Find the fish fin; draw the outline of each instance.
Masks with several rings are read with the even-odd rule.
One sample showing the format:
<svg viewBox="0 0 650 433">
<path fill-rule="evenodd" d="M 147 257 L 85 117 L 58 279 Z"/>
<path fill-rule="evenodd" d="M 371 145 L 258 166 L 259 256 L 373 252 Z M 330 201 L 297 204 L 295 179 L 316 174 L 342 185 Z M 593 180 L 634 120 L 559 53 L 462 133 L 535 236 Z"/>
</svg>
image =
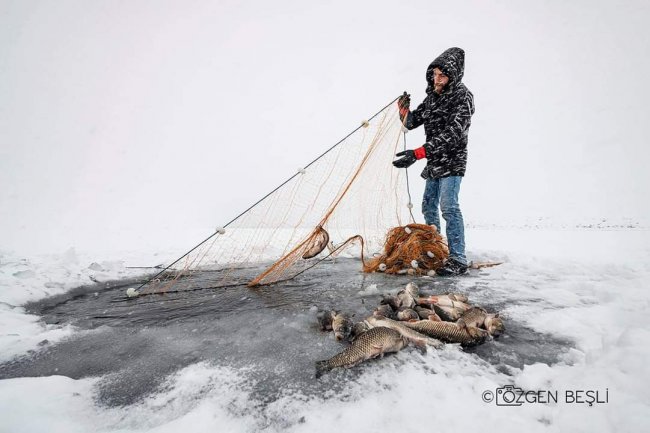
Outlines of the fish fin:
<svg viewBox="0 0 650 433">
<path fill-rule="evenodd" d="M 487 335 L 487 331 L 484 331 L 474 326 L 466 326 L 466 330 L 471 337 L 477 339 L 482 339 L 486 338 Z"/>
<path fill-rule="evenodd" d="M 438 316 L 438 315 L 434 313 L 435 314 L 431 314 L 428 316 L 428 320 L 433 321 L 439 322 L 443 320 Z"/>
</svg>

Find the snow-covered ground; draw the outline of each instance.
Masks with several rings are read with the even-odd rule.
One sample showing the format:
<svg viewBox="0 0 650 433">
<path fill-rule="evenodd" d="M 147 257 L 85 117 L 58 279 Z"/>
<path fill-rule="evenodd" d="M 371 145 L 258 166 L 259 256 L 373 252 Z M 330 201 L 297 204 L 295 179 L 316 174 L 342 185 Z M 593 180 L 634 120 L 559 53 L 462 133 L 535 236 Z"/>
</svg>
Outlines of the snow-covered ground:
<svg viewBox="0 0 650 433">
<path fill-rule="evenodd" d="M 558 361 L 534 363 L 503 369 L 475 354 L 452 346 L 422 355 L 409 350 L 367 365 L 342 388 L 317 395 L 290 388 L 270 402 L 261 402 L 253 390 L 255 377 L 249 364 L 240 368 L 202 361 L 192 363 L 169 375 L 157 391 L 128 406 L 110 406 L 98 401 L 100 376 L 74 380 L 66 376 L 22 377 L 0 380 L 0 432 L 81 431 L 257 431 L 261 429 L 297 431 L 419 431 L 432 428 L 456 431 L 467 428 L 498 428 L 503 431 L 644 431 L 650 428 L 650 367 L 646 360 L 650 353 L 650 330 L 645 319 L 650 306 L 650 232 L 642 229 L 616 230 L 563 230 L 469 229 L 467 236 L 472 260 L 503 260 L 505 264 L 482 272 L 478 278 L 459 278 L 453 283 L 457 289 L 469 293 L 473 303 L 498 304 L 507 320 L 567 341 L 566 351 L 547 357 Z M 168 257 L 139 252 L 96 255 L 71 250 L 62 254 L 24 258 L 7 252 L 0 255 L 0 359 L 1 363 L 90 331 L 67 326 L 46 325 L 20 307 L 23 303 L 62 293 L 79 285 L 133 277 L 143 272 L 126 266 L 154 265 Z M 496 395 L 496 388 L 508 385 L 557 394 L 559 402 L 524 402 L 520 407 L 504 407 L 482 401 Z M 601 403 L 587 404 L 595 394 L 580 394 L 581 403 L 566 398 L 566 391 L 597 391 Z M 301 326 L 314 318 L 306 311 L 302 319 L 287 326 Z M 370 286 L 361 295 L 376 296 L 376 288 Z M 422 285 L 435 285 L 437 280 L 421 279 Z M 281 325 L 276 338 L 283 338 Z"/>
</svg>

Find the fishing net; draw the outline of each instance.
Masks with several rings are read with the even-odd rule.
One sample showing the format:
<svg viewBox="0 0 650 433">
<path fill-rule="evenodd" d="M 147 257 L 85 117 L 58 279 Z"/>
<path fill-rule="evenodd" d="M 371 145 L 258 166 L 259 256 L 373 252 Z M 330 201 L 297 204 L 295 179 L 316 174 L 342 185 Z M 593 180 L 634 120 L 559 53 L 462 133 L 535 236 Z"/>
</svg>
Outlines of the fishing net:
<svg viewBox="0 0 650 433">
<path fill-rule="evenodd" d="M 364 272 L 371 272 L 379 271 L 391 274 L 400 274 L 407 273 L 413 275 L 426 274 L 442 267 L 444 260 L 448 257 L 449 251 L 446 243 L 435 227 L 423 224 L 409 224 L 404 227 L 396 227 L 390 230 L 387 235 L 383 254 L 372 258 L 364 263 Z"/>
<path fill-rule="evenodd" d="M 365 258 L 383 250 L 386 233 L 392 228 L 414 222 L 407 192 L 407 171 L 391 166 L 395 153 L 404 149 L 404 130 L 398 114 L 397 102 L 393 101 L 342 140 L 295 174 L 257 203 L 214 232 L 199 244 L 140 287 L 140 293 L 158 293 L 178 289 L 188 277 L 200 272 L 204 287 L 221 287 L 245 283 L 252 286 L 269 284 L 290 279 L 304 272 L 326 258 L 343 254 Z M 432 248 L 432 236 L 428 234 L 426 248 Z M 371 269 L 376 260 L 372 259 L 365 268 Z M 409 250 L 417 250 L 414 241 Z"/>
</svg>

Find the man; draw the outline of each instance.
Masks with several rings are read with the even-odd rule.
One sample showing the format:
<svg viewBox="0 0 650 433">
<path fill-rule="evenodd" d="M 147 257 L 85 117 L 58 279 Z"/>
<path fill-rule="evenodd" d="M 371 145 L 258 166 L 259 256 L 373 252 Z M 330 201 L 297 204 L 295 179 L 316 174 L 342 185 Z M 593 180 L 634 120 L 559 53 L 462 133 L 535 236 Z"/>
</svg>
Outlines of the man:
<svg viewBox="0 0 650 433">
<path fill-rule="evenodd" d="M 409 167 L 418 159 L 427 159 L 427 164 L 421 176 L 426 179 L 422 208 L 426 224 L 433 225 L 440 231 L 439 204 L 446 223 L 446 234 L 450 253 L 447 261 L 436 273 L 440 275 L 461 275 L 467 271 L 467 260 L 465 254 L 464 223 L 458 200 L 460 185 L 466 169 L 468 133 L 474 108 L 473 95 L 461 81 L 464 73 L 464 51 L 459 48 L 449 48 L 430 64 L 426 72 L 427 87 L 425 100 L 413 111 L 409 111 L 410 97 L 406 92 L 399 100 L 400 115 L 404 124 L 409 130 L 424 125 L 427 142 L 420 148 L 401 152 L 396 155 L 401 158 L 393 162 L 394 167 L 403 168 Z"/>
</svg>

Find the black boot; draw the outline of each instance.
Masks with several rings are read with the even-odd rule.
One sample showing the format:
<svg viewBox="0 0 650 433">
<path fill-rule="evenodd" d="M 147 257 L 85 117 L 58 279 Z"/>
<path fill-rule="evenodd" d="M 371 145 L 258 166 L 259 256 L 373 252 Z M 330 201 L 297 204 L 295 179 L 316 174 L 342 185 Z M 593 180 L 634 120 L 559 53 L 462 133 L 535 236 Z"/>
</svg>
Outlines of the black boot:
<svg viewBox="0 0 650 433">
<path fill-rule="evenodd" d="M 468 266 L 450 257 L 440 269 L 436 270 L 436 274 L 440 276 L 449 276 L 462 275 L 467 272 Z"/>
</svg>

